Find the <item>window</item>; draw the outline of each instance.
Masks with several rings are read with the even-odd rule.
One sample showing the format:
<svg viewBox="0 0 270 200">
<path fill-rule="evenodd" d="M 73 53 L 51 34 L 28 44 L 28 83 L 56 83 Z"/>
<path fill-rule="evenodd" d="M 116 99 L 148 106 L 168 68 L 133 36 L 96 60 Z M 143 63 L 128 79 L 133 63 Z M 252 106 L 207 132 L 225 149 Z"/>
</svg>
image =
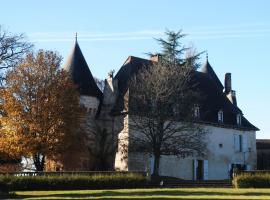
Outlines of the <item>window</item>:
<svg viewBox="0 0 270 200">
<path fill-rule="evenodd" d="M 218 113 L 218 121 L 219 123 L 223 123 L 223 111 L 221 109 Z"/>
<path fill-rule="evenodd" d="M 200 118 L 200 110 L 198 106 L 195 106 L 194 109 L 194 117 L 196 118 Z"/>
<path fill-rule="evenodd" d="M 242 135 L 235 134 L 234 137 L 234 143 L 235 151 L 238 152 L 242 152 L 243 148 L 243 141 L 244 143 Z"/>
<path fill-rule="evenodd" d="M 237 118 L 236 116 L 237 120 L 237 125 L 239 125 L 240 127 L 241 123 L 241 114 L 237 114 Z"/>
<path fill-rule="evenodd" d="M 243 140 L 242 135 L 239 135 L 239 150 L 241 153 L 243 149 L 243 145 L 241 144 L 243 144 Z"/>
</svg>

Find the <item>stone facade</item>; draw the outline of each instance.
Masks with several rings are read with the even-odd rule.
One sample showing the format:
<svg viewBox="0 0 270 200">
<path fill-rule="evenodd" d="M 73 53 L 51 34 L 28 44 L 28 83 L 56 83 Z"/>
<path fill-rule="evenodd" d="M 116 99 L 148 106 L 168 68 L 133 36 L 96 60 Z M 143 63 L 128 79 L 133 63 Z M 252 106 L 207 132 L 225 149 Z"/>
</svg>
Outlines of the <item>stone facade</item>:
<svg viewBox="0 0 270 200">
<path fill-rule="evenodd" d="M 129 161 L 130 156 L 128 150 L 128 142 L 129 125 L 128 127 L 129 122 L 128 115 L 124 116 L 126 117 L 117 117 L 116 122 L 115 120 L 116 125 L 118 128 L 119 132 L 117 136 L 118 138 L 118 142 L 115 159 L 115 163 L 114 166 L 116 170 L 124 171 L 128 171 L 129 169 L 130 162 Z"/>
<path fill-rule="evenodd" d="M 243 131 L 225 128 L 216 127 L 210 126 L 205 126 L 209 131 L 207 138 L 207 146 L 208 154 L 203 158 L 187 158 L 183 159 L 172 156 L 164 156 L 161 158 L 160 175 L 177 177 L 185 179 L 196 179 L 196 166 L 195 164 L 197 160 L 201 160 L 203 164 L 202 173 L 203 174 L 202 179 L 209 180 L 227 179 L 231 176 L 231 172 L 233 164 L 245 166 L 246 170 L 251 170 L 256 169 L 256 138 L 255 131 Z M 240 136 L 243 138 L 241 143 L 236 138 Z M 238 147 L 241 146 L 241 149 Z"/>
<path fill-rule="evenodd" d="M 100 100 L 98 98 L 89 96 L 81 95 L 80 98 L 80 104 L 87 109 L 87 112 L 92 115 L 95 116 L 98 110 L 99 104 L 100 104 Z"/>
<path fill-rule="evenodd" d="M 175 156 L 161 156 L 160 163 L 160 175 L 169 176 L 190 180 L 202 179 L 207 180 L 218 180 L 231 178 L 232 168 L 236 166 L 241 166 L 248 170 L 256 169 L 256 131 L 251 131 L 239 130 L 235 129 L 208 125 L 204 125 L 204 128 L 208 133 L 206 138 L 207 142 L 207 153 L 205 157 L 197 157 L 179 158 Z M 132 171 L 146 171 L 153 172 L 153 168 L 154 158 L 147 154 L 130 152 L 121 153 L 122 144 L 119 144 L 115 162 L 115 167 L 117 170 Z M 127 115 L 124 117 L 125 125 L 119 134 L 119 138 L 122 142 L 122 138 L 127 138 L 125 145 L 128 145 L 128 134 L 133 130 L 130 130 L 129 126 L 132 122 L 129 117 L 132 117 Z M 200 162 L 202 164 L 201 169 L 197 169 Z M 198 170 L 201 170 L 201 177 L 198 176 Z"/>
<path fill-rule="evenodd" d="M 227 179 L 231 177 L 233 168 L 237 168 L 241 170 L 249 170 L 256 169 L 256 133 L 259 129 L 250 123 L 244 116 L 242 112 L 237 106 L 236 93 L 232 90 L 231 77 L 231 73 L 226 73 L 224 86 L 220 81 L 207 59 L 206 63 L 200 72 L 196 72 L 196 78 L 198 82 L 198 88 L 204 97 L 205 102 L 198 107 L 197 117 L 201 125 L 208 133 L 206 138 L 207 152 L 204 157 L 195 157 L 179 158 L 175 156 L 161 156 L 160 163 L 159 174 L 165 176 L 170 176 L 190 180 L 204 179 L 205 180 L 216 180 Z M 114 122 L 121 124 L 118 137 L 120 141 L 125 138 L 124 146 L 128 146 L 125 152 L 121 152 L 121 143 L 118 144 L 118 150 L 116 154 L 115 165 L 115 169 L 128 171 L 139 170 L 153 172 L 154 158 L 150 155 L 142 153 L 136 153 L 129 150 L 130 139 L 129 134 L 134 135 L 136 130 L 131 130 L 132 124 L 132 116 L 128 114 L 129 104 L 128 92 L 128 77 L 131 77 L 143 66 L 149 65 L 149 62 L 158 62 L 158 60 L 147 60 L 130 56 L 126 61 L 114 79 L 118 81 L 118 87 L 122 94 L 119 97 L 121 105 L 119 114 L 123 120 L 119 120 Z"/>
</svg>

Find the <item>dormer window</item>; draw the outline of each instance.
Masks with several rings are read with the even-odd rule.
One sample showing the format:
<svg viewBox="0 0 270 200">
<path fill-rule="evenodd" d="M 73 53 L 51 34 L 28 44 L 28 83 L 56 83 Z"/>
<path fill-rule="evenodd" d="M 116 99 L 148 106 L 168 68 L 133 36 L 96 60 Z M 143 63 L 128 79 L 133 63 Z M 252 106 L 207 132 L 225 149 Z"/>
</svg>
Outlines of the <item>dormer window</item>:
<svg viewBox="0 0 270 200">
<path fill-rule="evenodd" d="M 218 113 L 218 121 L 219 123 L 223 123 L 223 111 L 221 109 Z"/>
<path fill-rule="evenodd" d="M 241 114 L 237 114 L 236 118 L 237 122 L 237 126 L 238 124 L 240 127 L 241 124 L 241 119 L 242 121 L 241 117 L 242 119 Z"/>
<path fill-rule="evenodd" d="M 194 117 L 196 118 L 200 118 L 200 110 L 199 106 L 195 106 L 194 109 Z"/>
</svg>

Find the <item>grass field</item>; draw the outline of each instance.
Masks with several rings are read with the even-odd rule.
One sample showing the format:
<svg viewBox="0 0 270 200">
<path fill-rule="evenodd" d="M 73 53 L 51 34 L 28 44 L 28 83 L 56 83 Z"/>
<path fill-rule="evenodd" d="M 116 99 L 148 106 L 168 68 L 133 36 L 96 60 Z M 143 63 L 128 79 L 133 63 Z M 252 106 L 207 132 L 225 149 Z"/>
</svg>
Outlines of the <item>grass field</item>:
<svg viewBox="0 0 270 200">
<path fill-rule="evenodd" d="M 246 200 L 253 199 L 270 199 L 270 189 L 220 189 L 206 188 L 178 189 L 169 189 L 164 188 L 160 189 L 129 189 L 107 190 L 82 190 L 60 191 L 32 191 L 16 192 L 14 196 L 10 197 L 13 199 L 15 198 L 22 199 L 212 199 L 242 199 Z"/>
</svg>

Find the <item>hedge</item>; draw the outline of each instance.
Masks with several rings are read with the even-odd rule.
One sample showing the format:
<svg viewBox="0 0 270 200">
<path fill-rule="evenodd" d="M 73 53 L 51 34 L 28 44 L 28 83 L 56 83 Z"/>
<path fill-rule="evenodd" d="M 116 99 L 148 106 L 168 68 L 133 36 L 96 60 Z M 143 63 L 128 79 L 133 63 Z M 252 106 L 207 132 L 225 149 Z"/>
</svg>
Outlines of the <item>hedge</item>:
<svg viewBox="0 0 270 200">
<path fill-rule="evenodd" d="M 131 174 L 123 174 L 101 175 L 95 175 L 91 176 L 79 175 L 47 176 L 20 176 L 4 175 L 0 175 L 0 186 L 5 190 L 11 191 L 22 190 L 58 190 L 81 189 L 106 189 L 129 188 L 138 188 L 145 187 L 148 183 L 146 177 L 140 174 L 135 174 L 129 173 Z"/>
<path fill-rule="evenodd" d="M 242 173 L 244 174 L 240 174 L 234 177 L 233 182 L 234 187 L 239 188 L 270 188 L 270 173 L 254 173 L 256 174 Z"/>
</svg>

